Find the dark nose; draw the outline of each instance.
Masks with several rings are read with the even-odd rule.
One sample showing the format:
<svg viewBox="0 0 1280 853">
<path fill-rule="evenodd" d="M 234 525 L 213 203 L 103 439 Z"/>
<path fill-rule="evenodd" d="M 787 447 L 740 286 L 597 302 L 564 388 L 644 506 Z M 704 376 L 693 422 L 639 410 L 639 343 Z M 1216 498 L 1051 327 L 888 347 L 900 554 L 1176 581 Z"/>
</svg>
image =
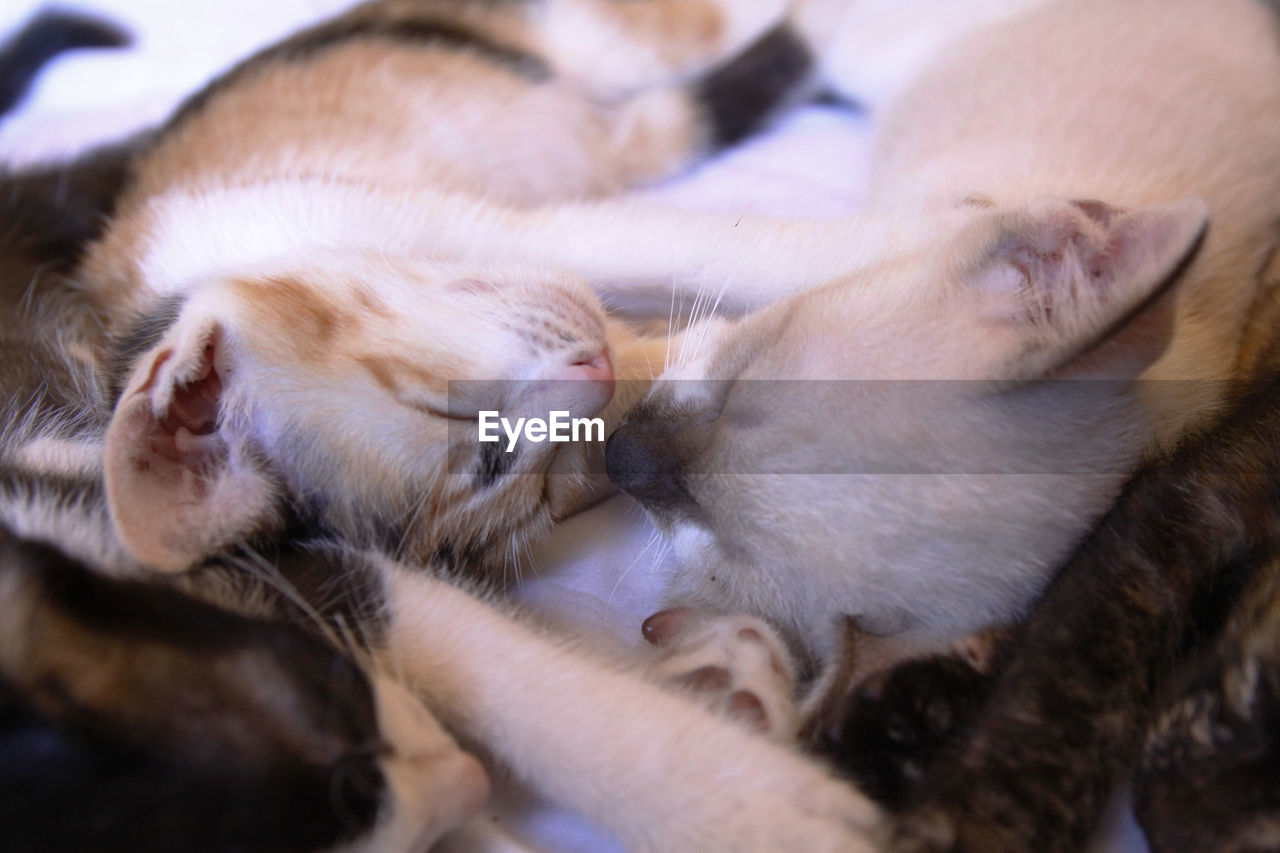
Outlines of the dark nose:
<svg viewBox="0 0 1280 853">
<path fill-rule="evenodd" d="M 693 504 L 682 479 L 680 462 L 673 451 L 671 435 L 664 431 L 654 431 L 638 425 L 624 425 L 612 434 L 606 446 L 606 471 L 611 482 L 641 502 L 647 508 L 654 511 L 681 509 Z"/>
</svg>

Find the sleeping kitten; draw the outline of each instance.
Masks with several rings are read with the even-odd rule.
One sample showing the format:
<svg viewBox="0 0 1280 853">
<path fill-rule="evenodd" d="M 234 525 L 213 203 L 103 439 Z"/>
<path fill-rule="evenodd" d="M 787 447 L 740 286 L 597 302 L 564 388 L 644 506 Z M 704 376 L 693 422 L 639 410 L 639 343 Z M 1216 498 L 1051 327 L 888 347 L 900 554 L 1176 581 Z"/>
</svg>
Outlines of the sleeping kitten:
<svg viewBox="0 0 1280 853">
<path fill-rule="evenodd" d="M 1272 9 L 1249 0 L 1031 2 L 973 2 L 946 40 L 930 32 L 919 63 L 905 63 L 880 110 L 869 211 L 839 222 L 737 225 L 742 236 L 717 239 L 716 226 L 633 217 L 627 238 L 634 250 L 662 254 L 676 272 L 697 276 L 702 257 L 739 254 L 743 263 L 716 262 L 732 289 L 800 291 L 739 320 L 715 320 L 690 333 L 684 354 L 610 439 L 608 470 L 615 483 L 641 501 L 673 545 L 681 566 L 670 594 L 672 604 L 744 611 L 776 623 L 805 657 L 828 663 L 838 655 L 846 618 L 862 629 L 860 674 L 867 675 L 904 657 L 939 650 L 986 624 L 1018 619 L 1145 455 L 1215 414 L 1236 380 L 1261 368 L 1273 333 L 1280 190 L 1280 61 Z M 841 42 L 860 43 L 859 12 L 885 4 L 812 3 L 808 5 L 832 75 L 859 61 Z M 578 264 L 597 280 L 641 278 L 599 210 L 566 212 L 543 235 L 595 216 L 597 240 L 620 257 Z M 913 29 L 902 28 L 904 54 L 916 55 Z"/>
<path fill-rule="evenodd" d="M 456 745 L 399 684 L 362 668 L 327 641 L 280 620 L 242 615 L 204 602 L 168 585 L 112 580 L 45 545 L 17 539 L 0 526 L 0 818 L 6 828 L 6 849 L 17 851 L 82 850 L 420 850 L 475 812 L 487 796 L 487 780 L 480 764 Z M 232 600 L 267 603 L 281 596 L 270 585 L 226 577 L 242 586 Z M 297 554 L 292 566 L 320 572 L 324 554 Z M 273 562 L 288 583 L 288 560 Z M 186 582 L 201 589 L 213 579 Z"/>
<path fill-rule="evenodd" d="M 358 613 L 362 567 L 357 559 L 337 560 L 334 549 L 298 546 L 269 555 L 272 575 L 253 575 L 247 558 L 230 556 L 170 583 L 113 581 L 103 574 L 135 569 L 115 539 L 105 510 L 97 454 L 110 411 L 91 357 L 96 326 L 69 274 L 84 243 L 95 235 L 128 173 L 130 149 L 126 146 L 93 153 L 80 162 L 0 177 L 0 405 L 0 813 L 9 849 L 20 851 L 106 849 L 153 850 L 386 850 L 427 844 L 471 815 L 486 798 L 486 775 L 397 682 L 353 660 L 340 632 L 377 621 Z M 324 575 L 341 569 L 348 577 L 341 588 L 326 585 Z"/>
<path fill-rule="evenodd" d="M 181 107 L 141 155 L 104 235 L 88 251 L 78 277 L 117 342 L 113 385 L 119 396 L 104 456 L 114 522 L 130 551 L 155 568 L 178 569 L 230 542 L 279 530 L 288 511 L 303 506 L 311 523 L 352 540 L 449 570 L 496 570 L 523 543 L 606 492 L 601 446 L 524 445 L 495 459 L 491 447 L 449 440 L 450 429 L 485 409 L 561 410 L 614 422 L 667 355 L 667 340 L 645 340 L 607 318 L 594 294 L 568 270 L 486 260 L 465 256 L 443 236 L 470 227 L 468 203 L 492 217 L 542 201 L 589 198 L 674 174 L 757 127 L 805 88 L 809 54 L 780 22 L 782 0 L 723 3 L 703 0 L 388 3 L 367 3 L 250 58 Z M 476 399 L 450 400 L 449 381 L 486 380 Z"/>
<path fill-rule="evenodd" d="M 880 222 L 870 214 L 839 223 L 744 225 L 740 240 L 701 217 L 670 224 L 655 216 L 630 218 L 626 245 L 647 248 L 696 280 L 704 263 L 752 294 L 828 281 L 743 320 L 706 324 L 697 355 L 669 372 L 614 438 L 608 457 L 613 480 L 644 502 L 685 558 L 672 600 L 767 615 L 783 625 L 790 640 L 831 670 L 852 626 L 857 659 L 845 675 L 856 681 L 902 657 L 936 651 L 986 621 L 1013 619 L 1025 609 L 1142 457 L 1214 417 L 1240 379 L 1267 372 L 1273 361 L 1276 199 L 1280 197 L 1280 73 L 1271 12 L 1260 3 L 977 3 L 952 43 L 903 72 L 883 123 L 876 201 L 889 206 L 913 199 L 949 225 Z M 1065 640 L 1040 659 L 1040 707 L 1016 703 L 1017 675 L 1001 681 L 1016 730 L 992 729 L 967 755 L 985 772 L 936 783 L 944 812 L 939 847 L 959 833 L 958 849 L 1078 849 L 1149 720 L 1132 723 L 1129 694 L 1149 695 L 1148 684 L 1097 684 L 1086 677 L 1122 679 L 1133 643 L 1164 642 L 1164 629 L 1123 639 L 1110 622 L 1100 643 L 1060 674 L 1056 662 L 1071 653 Z M 962 661 L 950 660 L 926 676 L 946 689 L 915 694 L 894 674 L 868 683 L 869 700 L 889 699 L 899 686 L 925 724 L 920 741 L 893 743 L 905 756 L 879 793 L 898 802 L 982 707 L 984 692 Z M 609 208 L 560 211 L 553 225 L 527 222 L 528 233 L 547 235 L 592 218 L 616 259 L 579 249 L 575 266 L 600 279 L 643 279 L 646 272 L 611 235 Z M 700 647 L 695 669 L 670 665 L 675 677 L 728 686 L 713 693 L 718 704 L 734 694 L 733 649 L 710 659 Z M 909 409 L 912 391 L 883 394 L 894 383 L 807 384 L 794 379 L 958 379 L 925 408 Z M 902 832 L 928 839 L 930 819 L 917 813 Z M 525 257 L 554 258 L 526 236 Z M 898 713 L 891 701 L 859 713 Z M 1093 723 L 1109 725 L 1106 738 L 1092 738 Z M 736 270 L 716 252 L 746 258 Z M 1095 384 L 1051 381 L 1065 378 L 1112 380 Z M 967 707 L 949 705 L 957 684 Z M 1103 719 L 1114 699 L 1124 710 Z M 1079 697 L 1070 678 L 1081 669 Z"/>
<path fill-rule="evenodd" d="M 96 594 L 151 601 L 204 622 L 214 636 L 237 624 L 286 646 L 298 635 L 292 624 L 314 633 L 296 642 L 307 654 L 345 670 L 347 656 L 324 645 L 336 631 L 374 673 L 367 676 L 379 696 L 384 671 L 409 688 L 468 748 L 483 752 L 539 792 L 611 829 L 629 850 L 777 849 L 869 850 L 867 838 L 879 819 L 876 809 L 811 761 L 740 731 L 693 704 L 639 679 L 633 673 L 508 616 L 461 583 L 351 544 L 369 538 L 335 523 L 347 501 L 352 515 L 376 515 L 380 504 L 362 504 L 361 489 L 377 494 L 389 478 L 404 476 L 424 525 L 438 523 L 453 508 L 504 532 L 525 533 L 528 519 L 492 497 L 520 487 L 505 481 L 482 484 L 471 470 L 456 479 L 457 494 L 435 490 L 444 472 L 440 435 L 430 430 L 449 410 L 397 383 L 422 380 L 427 366 L 442 370 L 429 380 L 448 378 L 443 362 L 413 361 L 394 348 L 430 347 L 437 356 L 495 371 L 524 351 L 487 353 L 479 344 L 530 339 L 556 356 L 570 355 L 556 331 L 595 335 L 598 311 L 577 285 L 525 284 L 504 267 L 502 280 L 472 277 L 477 267 L 411 258 L 398 262 L 385 255 L 398 247 L 407 254 L 415 236 L 401 227 L 379 231 L 402 214 L 441 217 L 451 208 L 420 209 L 397 206 L 416 197 L 343 184 L 340 174 L 311 184 L 286 178 L 255 190 L 211 190 L 147 200 L 145 187 L 157 179 L 146 160 L 177 149 L 176 138 L 225 100 L 254 92 L 270 76 L 271 62 L 250 69 L 187 115 L 132 165 L 131 188 L 118 201 L 102 247 L 144 221 L 154 225 L 152 252 L 178 251 L 179 264 L 159 267 L 174 276 L 166 282 L 190 289 L 189 297 L 150 302 L 147 314 L 126 333 L 116 324 L 131 312 L 127 307 L 106 317 L 123 353 L 142 358 L 144 375 L 130 382 L 106 432 L 106 497 L 99 449 L 110 404 L 94 359 L 66 358 L 67 352 L 53 347 L 72 379 L 55 393 L 76 400 L 69 409 L 57 404 L 4 437 L 0 516 L 30 548 L 29 540 L 51 541 L 98 573 L 140 574 L 148 562 L 174 569 L 173 548 L 191 568 L 169 581 L 184 593 L 244 613 L 258 628 L 165 590 L 103 580 L 51 556 L 30 569 L 19 554 L 18 569 L 42 578 L 71 571 L 95 586 Z M 418 805 L 418 823 L 369 825 L 377 810 L 368 801 L 339 832 L 388 831 L 437 834 L 473 805 L 482 779 L 424 715 L 417 740 L 408 740 L 404 756 L 422 777 L 396 789 L 393 804 Z M 289 433 L 294 444 L 264 446 L 261 431 L 279 426 L 268 415 L 290 418 L 298 401 L 274 384 L 291 369 L 306 373 L 314 367 L 326 368 L 294 389 L 328 427 L 352 414 L 336 394 L 377 403 L 354 411 L 363 429 L 347 439 L 404 440 L 408 448 L 423 448 L 427 459 L 395 457 L 396 466 L 359 469 L 356 460 L 315 453 L 305 430 Z M 176 723 L 186 715 L 167 704 L 174 698 L 152 681 L 121 683 L 122 708 L 89 695 L 89 714 L 113 731 L 128 731 L 129 714 L 171 711 Z M 178 488 L 167 503 L 122 504 L 111 443 L 132 437 L 122 419 L 158 431 L 140 450 L 149 457 L 126 459 L 125 477 L 151 474 L 154 489 Z M 358 36 L 352 44 L 328 31 L 308 51 L 288 51 L 280 58 L 286 77 L 297 63 L 321 62 L 329 47 L 347 46 L 363 64 L 368 40 L 381 44 L 387 29 L 366 23 L 367 8 L 338 31 Z M 180 629 L 173 639 L 195 691 L 237 697 L 255 685 L 200 677 L 216 663 Z M 200 235 L 200 216 L 239 191 L 269 204 L 258 223 L 223 218 L 205 242 L 188 244 L 174 234 Z M 272 481 L 255 493 L 271 499 L 269 524 L 254 518 L 254 548 L 221 542 L 223 515 L 259 511 L 251 487 L 266 472 Z M 313 755 L 285 755 L 282 762 L 307 765 L 308 779 L 322 778 L 333 769 L 326 761 L 373 731 L 367 712 L 352 731 L 323 728 L 316 737 L 338 742 L 317 765 Z M 126 631 L 129 621 L 107 623 L 107 638 L 97 638 L 96 614 L 76 613 L 67 628 L 116 645 L 121 660 L 144 652 Z M 60 729 L 65 721 L 31 700 L 31 683 L 18 680 L 19 660 L 4 671 L 19 682 L 17 724 Z M 369 374 L 354 387 L 331 386 L 333 364 L 352 354 L 345 347 L 369 346 L 368 358 L 392 371 L 384 377 L 368 364 L 352 368 Z M 467 65 L 478 58 L 470 39 L 461 50 L 453 36 L 437 45 L 438 25 L 423 57 Z M 70 317 L 104 306 L 91 273 L 76 271 L 74 297 Z M 32 613 L 60 614 L 58 600 L 31 603 L 14 597 L 15 610 L 4 611 L 19 638 Z M 45 409 L 23 384 L 61 377 L 20 373 L 4 404 L 39 413 Z M 487 556 L 468 539 L 441 538 L 430 547 L 453 550 L 450 567 Z M 221 272 L 241 261 L 250 272 L 199 284 L 182 274 L 204 263 Z M 318 697 L 305 685 L 268 690 L 264 701 L 290 700 L 311 708 Z M 529 6 L 533 12 L 612 14 L 610 5 L 554 3 Z M 280 235 L 272 227 L 294 233 L 283 261 L 268 261 L 256 254 Z M 181 737 L 150 745 L 157 761 L 183 762 L 185 745 Z M 219 390 L 241 405 L 245 396 L 260 395 L 248 420 L 241 409 L 208 411 Z M 708 8 L 696 3 L 616 7 L 624 16 Z M 214 790 L 241 770 L 234 764 L 205 767 L 198 778 Z M 198 720 L 214 729 L 242 722 L 235 707 Z M 164 559 L 149 561 L 136 536 L 155 536 L 158 528 Z M 324 843 L 334 815 L 324 812 L 313 837 L 303 837 L 298 846 Z M 84 752 L 114 754 L 118 739 L 91 736 Z M 380 850 L 412 847 L 414 834 L 371 841 Z M 210 503 L 184 506 L 181 499 L 209 497 L 219 476 L 229 489 Z M 437 762 L 422 766 L 415 744 L 437 741 Z M 275 733 L 288 742 L 289 730 L 273 723 L 260 745 L 270 756 Z M 219 321 L 217 336 L 188 338 L 213 316 Z M 33 329 L 33 341 L 58 340 L 57 332 L 44 323 Z M 261 662 L 265 668 L 289 666 L 292 653 L 282 652 Z M 465 8 L 511 15 L 525 7 L 471 6 Z M 345 222 L 343 237 L 330 242 L 323 227 Z M 354 674 L 353 714 L 361 714 L 360 677 Z M 357 204 L 330 206 L 333 187 Z M 364 427 L 378 411 L 386 415 L 377 434 Z M 383 11 L 412 13 L 425 7 L 384 4 Z M 381 735 L 398 746 L 402 740 L 380 719 Z M 288 488 L 317 471 L 322 477 L 295 492 Z M 145 405 L 164 388 L 162 413 Z M 66 676 L 72 684 L 88 670 L 70 665 Z M 244 242 L 219 243 L 244 225 Z M 198 827 L 202 811 L 174 817 Z M 272 830 L 250 819 L 246 833 Z M 305 682 L 312 668 L 304 663 L 296 676 Z M 412 326 L 431 335 L 395 334 Z M 468 329 L 484 333 L 480 341 L 465 339 Z M 521 460 L 537 471 L 548 460 Z M 701 794 L 711 790 L 733 793 L 712 799 Z M 64 431 L 64 418 L 86 420 Z M 404 434 L 390 434 L 392 423 L 404 423 Z M 157 293 L 129 293 L 146 303 Z M 175 540 L 175 520 L 189 527 Z M 151 220 L 151 202 L 166 215 Z M 252 446 L 234 443 L 251 431 Z M 272 457 L 264 448 L 298 455 Z M 122 541 L 114 535 L 117 525 L 127 528 Z M 368 321 L 360 330 L 350 323 L 357 317 Z M 114 517 L 108 513 L 107 495 L 114 498 Z M 324 314 L 336 306 L 350 313 Z M 602 376 L 583 384 L 605 385 Z M 194 638 L 216 644 L 218 636 Z M 552 324 L 540 331 L 539 316 Z M 432 307 L 438 315 L 414 314 Z M 186 204 L 189 217 L 175 215 Z"/>
</svg>

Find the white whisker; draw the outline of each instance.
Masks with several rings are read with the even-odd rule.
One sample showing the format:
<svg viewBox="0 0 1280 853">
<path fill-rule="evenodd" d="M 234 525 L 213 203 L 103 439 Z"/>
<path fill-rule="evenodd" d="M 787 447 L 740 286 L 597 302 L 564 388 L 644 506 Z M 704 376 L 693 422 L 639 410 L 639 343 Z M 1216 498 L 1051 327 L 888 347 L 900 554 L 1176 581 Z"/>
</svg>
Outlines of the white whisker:
<svg viewBox="0 0 1280 853">
<path fill-rule="evenodd" d="M 619 576 L 612 589 L 607 599 L 607 604 L 612 604 L 614 596 L 629 573 L 639 562 L 654 544 L 660 540 L 660 532 L 655 530 L 650 536 L 635 558 Z"/>
</svg>

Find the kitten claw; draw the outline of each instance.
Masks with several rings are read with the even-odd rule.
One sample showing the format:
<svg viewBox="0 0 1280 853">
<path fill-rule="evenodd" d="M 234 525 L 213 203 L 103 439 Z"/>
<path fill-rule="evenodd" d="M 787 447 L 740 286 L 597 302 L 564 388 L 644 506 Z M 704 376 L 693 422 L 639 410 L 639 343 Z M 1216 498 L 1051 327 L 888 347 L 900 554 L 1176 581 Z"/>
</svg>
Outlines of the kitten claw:
<svg viewBox="0 0 1280 853">
<path fill-rule="evenodd" d="M 665 646 L 683 631 L 688 619 L 695 612 L 692 608 L 684 607 L 678 607 L 661 611 L 648 617 L 642 625 L 642 633 L 646 641 L 660 648 Z"/>
</svg>

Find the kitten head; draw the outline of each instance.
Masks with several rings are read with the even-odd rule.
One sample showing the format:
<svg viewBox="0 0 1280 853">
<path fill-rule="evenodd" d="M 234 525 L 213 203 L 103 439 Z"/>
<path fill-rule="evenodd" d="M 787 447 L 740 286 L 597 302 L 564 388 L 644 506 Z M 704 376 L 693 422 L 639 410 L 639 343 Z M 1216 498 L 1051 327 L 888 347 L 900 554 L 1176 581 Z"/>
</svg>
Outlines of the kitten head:
<svg viewBox="0 0 1280 853">
<path fill-rule="evenodd" d="M 225 610 L 161 583 L 112 580 L 44 545 L 18 539 L 0 527 L 0 784 L 8 839 L 14 849 L 246 850 L 348 850 L 422 849 L 480 809 L 489 791 L 484 771 L 397 682 L 366 669 L 320 637 L 291 625 Z"/>
<path fill-rule="evenodd" d="M 612 397 L 613 380 L 600 304 L 585 286 L 562 275 L 515 268 L 482 269 L 358 254 L 318 252 L 295 264 L 259 264 L 247 272 L 219 273 L 185 288 L 183 299 L 163 305 L 125 343 L 122 389 L 106 439 L 104 466 L 111 512 L 125 545 L 146 564 L 174 570 L 233 542 L 301 520 L 350 540 L 374 543 L 412 560 L 463 559 L 481 564 L 501 561 L 519 537 L 543 527 L 582 497 L 588 482 L 553 472 L 583 468 L 577 446 L 527 443 L 496 457 L 476 441 L 479 410 L 569 411 L 575 416 L 595 415 Z"/>
<path fill-rule="evenodd" d="M 1170 312 L 1162 291 L 1198 247 L 1207 219 L 1206 206 L 1197 200 L 1128 213 L 1094 202 L 1044 202 L 1015 210 L 972 210 L 961 227 L 922 250 L 793 297 L 735 322 L 716 321 L 690 333 L 684 349 L 697 355 L 663 376 L 610 440 L 607 455 L 610 478 L 644 504 L 673 542 L 682 567 L 674 592 L 683 603 L 738 605 L 812 639 L 820 655 L 834 647 L 840 615 L 849 614 L 872 633 L 939 629 L 961 631 L 1006 618 L 1032 597 L 1057 561 L 1127 473 L 1148 437 L 1137 421 L 1133 380 L 1166 348 Z"/>
</svg>

